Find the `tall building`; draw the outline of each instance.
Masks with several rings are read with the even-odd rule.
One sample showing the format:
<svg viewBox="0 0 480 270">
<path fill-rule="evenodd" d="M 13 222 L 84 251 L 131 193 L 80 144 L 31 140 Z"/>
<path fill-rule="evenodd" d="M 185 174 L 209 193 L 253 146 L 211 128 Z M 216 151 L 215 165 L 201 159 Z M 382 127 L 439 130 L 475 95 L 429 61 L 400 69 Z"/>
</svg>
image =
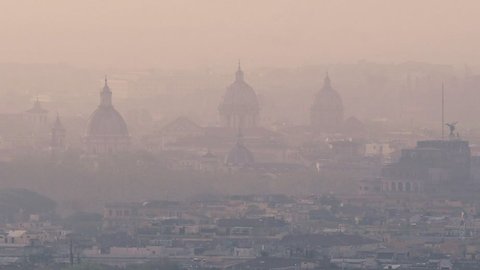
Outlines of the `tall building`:
<svg viewBox="0 0 480 270">
<path fill-rule="evenodd" d="M 85 141 L 87 152 L 91 154 L 111 154 L 128 150 L 130 145 L 130 138 L 127 125 L 120 113 L 115 109 L 112 103 L 112 93 L 105 77 L 105 84 L 100 94 L 100 103 L 96 110 L 92 114 L 88 123 Z"/>
<path fill-rule="evenodd" d="M 227 87 L 223 100 L 219 107 L 219 112 L 223 126 L 237 129 L 240 128 L 256 127 L 260 109 L 256 94 L 254 90 L 244 79 L 244 74 L 239 63 L 238 69 L 236 73 L 235 80 L 231 85 Z"/>
<path fill-rule="evenodd" d="M 321 132 L 333 132 L 338 131 L 341 127 L 343 123 L 344 113 L 343 103 L 341 98 L 337 91 L 332 88 L 330 79 L 328 73 L 327 74 L 324 80 L 324 84 L 322 88 L 318 93 L 315 98 L 314 102 L 311 108 L 311 124 L 314 130 Z"/>
</svg>

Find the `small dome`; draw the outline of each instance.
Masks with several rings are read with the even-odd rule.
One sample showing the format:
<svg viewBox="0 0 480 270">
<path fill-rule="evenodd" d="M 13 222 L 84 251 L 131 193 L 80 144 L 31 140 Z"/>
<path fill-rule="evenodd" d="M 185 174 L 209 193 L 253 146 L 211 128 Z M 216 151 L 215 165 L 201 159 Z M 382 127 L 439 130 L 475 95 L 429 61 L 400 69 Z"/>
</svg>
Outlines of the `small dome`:
<svg viewBox="0 0 480 270">
<path fill-rule="evenodd" d="M 94 112 L 90 118 L 88 125 L 87 132 L 87 136 L 128 136 L 128 129 L 126 124 L 123 118 L 117 110 L 112 106 L 109 107 L 99 106 Z"/>
<path fill-rule="evenodd" d="M 103 89 L 100 95 L 100 104 L 90 117 L 87 127 L 87 137 L 106 136 L 128 136 L 128 129 L 126 124 L 123 118 L 117 110 L 113 107 L 112 102 L 112 93 L 109 87 L 107 82 L 107 78 L 105 76 L 105 84 Z"/>
<path fill-rule="evenodd" d="M 241 135 L 239 135 L 237 142 L 233 148 L 232 148 L 228 154 L 225 159 L 225 164 L 228 166 L 239 167 L 243 167 L 251 165 L 255 162 L 254 157 L 252 153 L 249 149 L 244 146 Z"/>
<path fill-rule="evenodd" d="M 312 125 L 318 128 L 322 129 L 326 131 L 333 131 L 339 127 L 342 123 L 344 115 L 343 104 L 342 100 L 340 96 L 337 91 L 332 88 L 328 73 L 325 79 L 324 85 L 320 91 L 315 98 L 314 102 L 311 108 L 311 119 Z"/>
</svg>

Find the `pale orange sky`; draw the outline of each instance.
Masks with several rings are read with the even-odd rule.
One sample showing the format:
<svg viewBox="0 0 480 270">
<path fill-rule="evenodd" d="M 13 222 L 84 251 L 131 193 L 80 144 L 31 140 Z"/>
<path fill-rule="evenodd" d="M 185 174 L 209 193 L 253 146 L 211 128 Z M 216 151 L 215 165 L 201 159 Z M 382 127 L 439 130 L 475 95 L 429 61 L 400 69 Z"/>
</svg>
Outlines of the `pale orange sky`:
<svg viewBox="0 0 480 270">
<path fill-rule="evenodd" d="M 88 0 L 76 1 L 54 0 L 7 0 L 0 2 L 0 62 L 16 62 L 27 63 L 62 62 L 78 66 L 104 68 L 175 68 L 229 66 L 239 58 L 250 66 L 297 66 L 333 62 L 355 62 L 361 59 L 385 62 L 399 62 L 411 60 L 462 65 L 466 63 L 475 65 L 480 63 L 480 1 L 408 0 L 395 1 L 379 0 L 329 0 L 288 0 L 168 0 Z"/>
</svg>

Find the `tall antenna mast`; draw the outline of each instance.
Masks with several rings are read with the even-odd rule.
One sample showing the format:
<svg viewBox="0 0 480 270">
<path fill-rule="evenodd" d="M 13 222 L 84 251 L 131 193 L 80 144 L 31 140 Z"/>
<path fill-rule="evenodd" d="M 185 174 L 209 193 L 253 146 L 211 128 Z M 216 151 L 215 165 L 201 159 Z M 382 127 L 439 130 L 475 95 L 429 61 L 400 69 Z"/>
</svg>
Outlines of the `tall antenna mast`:
<svg viewBox="0 0 480 270">
<path fill-rule="evenodd" d="M 441 121 L 442 128 L 442 140 L 444 140 L 444 133 L 445 121 L 444 117 L 445 107 L 445 101 L 444 88 L 444 84 L 442 81 L 442 106 L 441 110 L 442 110 L 441 114 L 442 120 L 441 118 L 442 122 Z"/>
</svg>

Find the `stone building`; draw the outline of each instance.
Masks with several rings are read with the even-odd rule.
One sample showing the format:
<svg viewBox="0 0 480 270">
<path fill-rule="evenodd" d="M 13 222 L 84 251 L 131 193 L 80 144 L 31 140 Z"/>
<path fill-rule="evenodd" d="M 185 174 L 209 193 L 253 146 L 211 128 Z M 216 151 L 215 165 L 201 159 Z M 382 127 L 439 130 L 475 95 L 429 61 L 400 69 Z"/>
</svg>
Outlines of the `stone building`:
<svg viewBox="0 0 480 270">
<path fill-rule="evenodd" d="M 402 150 L 401 156 L 398 162 L 390 164 L 384 167 L 382 174 L 382 191 L 387 192 L 434 192 L 446 186 L 456 185 L 467 182 L 471 179 L 471 155 L 468 141 L 456 140 L 436 140 L 418 141 L 416 148 Z"/>
</svg>

